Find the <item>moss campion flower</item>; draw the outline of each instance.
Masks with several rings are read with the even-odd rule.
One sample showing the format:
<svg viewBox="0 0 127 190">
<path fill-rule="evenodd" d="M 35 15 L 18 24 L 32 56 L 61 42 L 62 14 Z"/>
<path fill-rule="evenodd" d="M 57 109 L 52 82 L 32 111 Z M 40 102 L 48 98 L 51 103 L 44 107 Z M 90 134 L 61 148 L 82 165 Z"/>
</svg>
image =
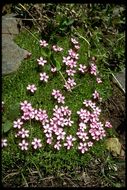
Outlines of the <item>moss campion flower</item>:
<svg viewBox="0 0 127 190">
<path fill-rule="evenodd" d="M 30 86 L 30 83 L 27 87 L 27 91 L 28 90 L 33 93 L 37 90 L 37 86 L 36 88 L 35 84 L 31 84 Z"/>
<path fill-rule="evenodd" d="M 41 139 L 34 138 L 34 139 L 31 144 L 32 144 L 34 149 L 36 149 L 42 147 L 41 140 Z"/>
<path fill-rule="evenodd" d="M 38 65 L 44 66 L 45 64 L 46 62 L 47 64 L 47 60 L 44 60 L 41 56 L 40 59 L 37 59 Z"/>
<path fill-rule="evenodd" d="M 22 151 L 23 150 L 28 150 L 28 142 L 25 142 L 27 141 L 23 139 L 21 143 L 19 143 L 19 145 Z"/>
<path fill-rule="evenodd" d="M 48 81 L 49 76 L 44 72 L 45 73 L 40 73 L 40 80 L 45 82 L 49 82 Z"/>
<path fill-rule="evenodd" d="M 40 46 L 43 47 L 49 46 L 48 45 L 48 43 L 44 40 L 40 40 L 39 43 L 40 41 Z"/>
<path fill-rule="evenodd" d="M 6 147 L 7 145 L 7 139 L 1 139 L 1 147 Z"/>
</svg>

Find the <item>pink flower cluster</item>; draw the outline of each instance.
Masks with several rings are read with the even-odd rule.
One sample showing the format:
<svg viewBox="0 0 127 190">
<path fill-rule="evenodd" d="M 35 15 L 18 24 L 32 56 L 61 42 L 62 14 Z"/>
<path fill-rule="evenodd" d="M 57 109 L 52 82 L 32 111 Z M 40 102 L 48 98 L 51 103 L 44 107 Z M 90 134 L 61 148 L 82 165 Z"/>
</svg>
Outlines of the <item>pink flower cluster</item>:
<svg viewBox="0 0 127 190">
<path fill-rule="evenodd" d="M 64 99 L 66 98 L 59 92 L 61 91 L 53 89 L 52 94 L 57 101 L 59 103 L 65 104 L 63 103 L 65 103 Z"/>
<path fill-rule="evenodd" d="M 75 48 L 73 47 L 73 49 L 69 49 L 68 52 L 68 53 L 67 57 L 63 57 L 63 62 L 66 66 L 67 67 L 66 72 L 68 76 L 69 76 L 64 85 L 65 88 L 69 91 L 71 91 L 76 84 L 75 80 L 73 79 L 75 78 L 71 78 L 69 77 L 74 77 L 74 75 L 76 72 L 77 65 L 77 61 L 79 58 L 79 54 L 75 51 L 78 51 L 74 49 L 76 49 L 76 47 Z M 78 47 L 79 45 L 77 41 L 75 40 L 77 39 L 71 38 L 71 43 L 72 41 L 73 46 L 78 46 L 77 47 L 78 50 L 80 48 Z"/>
<path fill-rule="evenodd" d="M 74 48 L 78 50 L 80 47 L 79 43 L 75 38 L 71 38 L 71 41 L 74 46 Z"/>
<path fill-rule="evenodd" d="M 29 143 L 25 140 L 27 139 L 24 139 L 29 137 L 29 132 L 30 134 L 29 130 L 26 129 L 22 127 L 26 120 L 27 121 L 33 119 L 40 122 L 42 126 L 43 124 L 44 126 L 47 122 L 48 124 L 48 116 L 46 112 L 46 110 L 43 110 L 39 108 L 38 110 L 33 108 L 31 104 L 32 103 L 30 103 L 25 100 L 25 101 L 20 103 L 21 107 L 21 111 L 23 112 L 22 116 L 15 121 L 13 122 L 13 126 L 16 130 L 17 128 L 17 132 L 15 136 L 15 137 L 19 137 L 23 140 L 19 143 L 19 145 L 22 151 L 23 150 L 28 150 L 28 147 Z M 32 145 L 34 149 L 40 148 L 42 146 L 41 141 L 40 139 L 34 138 L 35 139 L 31 142 L 31 146 Z"/>
<path fill-rule="evenodd" d="M 48 144 L 52 144 L 53 136 L 54 135 L 56 136 L 56 140 L 57 140 L 54 145 L 54 148 L 58 150 L 62 147 L 61 141 L 65 139 L 66 132 L 63 130 L 65 126 L 71 127 L 73 123 L 73 121 L 71 119 L 71 110 L 69 110 L 67 106 L 63 107 L 65 106 L 60 106 L 60 108 L 57 104 L 53 110 L 53 116 L 54 117 L 50 118 L 49 123 L 43 126 L 44 132 L 47 139 L 46 141 Z M 73 146 L 72 142 L 70 145 L 70 143 L 67 145 L 66 146 L 71 148 Z M 72 138 L 72 140 L 70 138 L 70 141 L 72 141 L 75 139 Z M 69 141 L 68 137 L 66 140 Z"/>
<path fill-rule="evenodd" d="M 76 133 L 78 137 L 81 141 L 79 144 L 78 149 L 83 153 L 89 150 L 90 147 L 93 146 L 94 141 L 97 141 L 101 139 L 106 136 L 106 132 L 103 126 L 102 122 L 100 122 L 99 116 L 101 112 L 101 108 L 100 110 L 99 107 L 97 107 L 95 103 L 90 100 L 84 100 L 83 104 L 84 104 L 87 109 L 81 108 L 79 112 L 78 110 L 77 113 L 79 116 L 79 127 L 77 133 Z"/>
<path fill-rule="evenodd" d="M 63 51 L 63 48 L 60 47 L 56 45 L 53 45 L 52 48 L 55 52 L 59 52 Z"/>
</svg>

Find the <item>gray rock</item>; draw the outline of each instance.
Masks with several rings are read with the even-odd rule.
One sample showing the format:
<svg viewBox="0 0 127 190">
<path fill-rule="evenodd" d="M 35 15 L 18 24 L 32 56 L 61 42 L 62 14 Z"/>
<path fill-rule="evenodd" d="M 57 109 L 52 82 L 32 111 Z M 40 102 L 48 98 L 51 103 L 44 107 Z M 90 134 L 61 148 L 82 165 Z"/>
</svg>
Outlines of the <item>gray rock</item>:
<svg viewBox="0 0 127 190">
<path fill-rule="evenodd" d="M 13 72 L 17 71 L 17 70 L 21 64 L 22 60 L 28 57 L 29 53 L 28 51 L 21 48 L 13 41 L 13 39 L 15 36 L 15 35 L 19 34 L 19 30 L 17 26 L 18 22 L 16 18 L 12 16 L 15 16 L 11 14 L 2 17 L 2 74 L 9 74 Z"/>
<path fill-rule="evenodd" d="M 124 92 L 125 92 L 125 67 L 123 70 L 116 74 L 115 73 L 116 82 L 119 83 L 119 85 Z M 117 82 L 117 81 L 118 81 L 119 82 Z"/>
</svg>

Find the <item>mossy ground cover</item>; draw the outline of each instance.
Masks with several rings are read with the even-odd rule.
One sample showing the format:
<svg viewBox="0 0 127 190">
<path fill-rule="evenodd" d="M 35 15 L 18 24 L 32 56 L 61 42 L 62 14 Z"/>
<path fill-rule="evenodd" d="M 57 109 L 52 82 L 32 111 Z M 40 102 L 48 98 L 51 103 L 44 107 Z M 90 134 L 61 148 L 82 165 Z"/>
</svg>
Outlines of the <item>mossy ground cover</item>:
<svg viewBox="0 0 127 190">
<path fill-rule="evenodd" d="M 3 82 L 2 99 L 5 103 L 3 116 L 3 120 L 6 123 L 7 120 L 11 121 L 13 126 L 13 121 L 20 116 L 20 112 L 19 105 L 21 101 L 27 100 L 31 103 L 34 108 L 39 108 L 46 109 L 48 113 L 49 117 L 51 117 L 53 109 L 56 103 L 53 99 L 51 95 L 53 89 L 60 89 L 65 97 L 66 101 L 66 105 L 73 111 L 72 118 L 75 122 L 74 126 L 70 130 L 71 134 L 75 134 L 77 128 L 76 124 L 78 118 L 76 112 L 82 107 L 82 103 L 84 99 L 91 99 L 95 88 L 100 92 L 103 99 L 105 99 L 111 95 L 111 89 L 108 76 L 102 77 L 103 83 L 100 85 L 95 82 L 95 77 L 88 74 L 81 76 L 77 73 L 76 80 L 78 85 L 74 88 L 72 92 L 68 92 L 63 88 L 64 83 L 63 79 L 59 73 L 55 74 L 55 75 L 51 73 L 49 69 L 50 65 L 47 65 L 47 71 L 49 74 L 49 81 L 47 84 L 43 84 L 39 79 L 38 70 L 37 60 L 43 53 L 43 49 L 39 46 L 39 42 L 28 32 L 24 31 L 16 38 L 16 42 L 22 47 L 33 53 L 30 59 L 24 61 L 21 66 L 17 72 L 11 75 L 3 77 Z M 33 152 L 29 151 L 24 154 L 18 147 L 14 135 L 14 131 L 13 127 L 7 134 L 3 134 L 8 138 L 8 146 L 3 151 L 3 161 L 4 165 L 15 165 L 20 159 L 22 164 L 23 160 L 25 165 L 22 169 L 27 165 L 28 166 L 34 162 L 40 167 L 46 167 L 45 172 L 52 172 L 52 170 L 56 171 L 56 169 L 66 168 L 68 169 L 72 167 L 75 168 L 75 164 L 78 165 L 84 165 L 89 160 L 91 156 L 90 152 L 83 155 L 81 155 L 74 150 L 74 149 L 67 152 L 66 150 L 61 150 L 57 152 L 45 144 L 44 137 L 41 127 L 38 122 L 27 122 L 26 127 L 32 131 L 32 135 L 42 139 L 43 143 L 43 149 Z M 82 41 L 80 51 L 83 52 L 79 60 L 80 63 L 85 62 L 88 64 L 88 60 L 85 55 L 87 52 L 87 45 L 85 41 Z M 68 48 L 69 41 L 68 37 L 64 37 L 58 44 L 66 50 L 62 54 L 66 55 Z M 26 89 L 27 85 L 33 83 L 37 85 L 37 92 L 33 95 L 29 94 Z M 96 143 L 96 144 L 92 151 L 96 154 L 100 149 L 100 155 L 104 151 L 103 146 L 103 141 Z M 55 53 L 57 58 L 62 60 L 62 56 Z M 62 70 L 64 78 L 66 73 Z M 34 35 L 39 39 L 39 35 L 38 37 L 35 33 Z"/>
</svg>

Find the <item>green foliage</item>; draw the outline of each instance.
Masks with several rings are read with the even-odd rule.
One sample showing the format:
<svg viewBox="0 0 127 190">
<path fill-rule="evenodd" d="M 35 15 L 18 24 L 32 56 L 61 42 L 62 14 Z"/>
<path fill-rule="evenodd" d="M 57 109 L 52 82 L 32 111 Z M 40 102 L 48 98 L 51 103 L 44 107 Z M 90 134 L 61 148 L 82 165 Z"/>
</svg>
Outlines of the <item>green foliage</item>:
<svg viewBox="0 0 127 190">
<path fill-rule="evenodd" d="M 7 133 L 12 127 L 13 126 L 11 121 L 9 121 L 7 120 L 6 122 L 2 124 L 2 129 L 3 133 Z"/>
</svg>

